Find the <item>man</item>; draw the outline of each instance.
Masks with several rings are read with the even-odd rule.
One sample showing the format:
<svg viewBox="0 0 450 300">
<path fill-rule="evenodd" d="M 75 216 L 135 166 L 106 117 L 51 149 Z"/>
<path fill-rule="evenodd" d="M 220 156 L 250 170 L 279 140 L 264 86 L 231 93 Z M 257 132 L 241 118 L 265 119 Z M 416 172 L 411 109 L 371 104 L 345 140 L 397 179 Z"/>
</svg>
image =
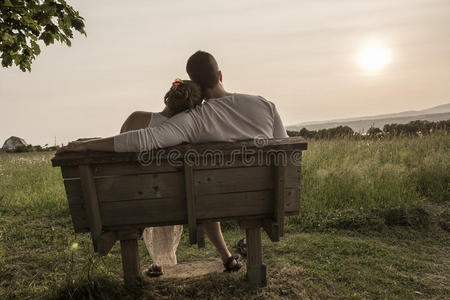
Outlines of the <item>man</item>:
<svg viewBox="0 0 450 300">
<path fill-rule="evenodd" d="M 71 143 L 58 152 L 75 151 L 97 151 L 138 152 L 177 145 L 184 142 L 195 143 L 226 141 L 230 142 L 257 138 L 277 138 L 288 137 L 276 108 L 274 104 L 259 96 L 248 95 L 244 94 L 230 93 L 225 90 L 222 83 L 223 76 L 214 57 L 207 52 L 197 51 L 188 60 L 186 69 L 191 79 L 201 87 L 206 102 L 189 111 L 174 116 L 158 126 L 126 132 L 113 137 L 89 141 L 81 143 Z M 220 254 L 225 267 L 225 271 L 238 271 L 242 265 L 238 262 L 237 257 L 231 255 L 222 236 L 219 222 L 212 222 L 203 225 L 204 230 L 208 237 L 218 250 Z"/>
</svg>

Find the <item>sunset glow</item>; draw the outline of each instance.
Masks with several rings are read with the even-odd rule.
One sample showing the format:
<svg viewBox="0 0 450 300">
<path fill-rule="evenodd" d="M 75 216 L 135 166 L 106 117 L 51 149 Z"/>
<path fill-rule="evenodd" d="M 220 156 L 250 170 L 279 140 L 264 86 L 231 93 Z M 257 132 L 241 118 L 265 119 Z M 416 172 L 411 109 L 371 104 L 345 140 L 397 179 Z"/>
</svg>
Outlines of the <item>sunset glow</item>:
<svg viewBox="0 0 450 300">
<path fill-rule="evenodd" d="M 390 53 L 387 47 L 380 43 L 371 43 L 362 48 L 358 56 L 358 61 L 361 67 L 369 71 L 376 71 L 382 69 L 385 65 L 389 63 L 390 59 Z"/>
<path fill-rule="evenodd" d="M 113 1 L 109 0 L 87 1 L 66 0 L 85 18 L 87 36 L 75 34 L 70 48 L 56 43 L 47 47 L 40 41 L 42 53 L 33 61 L 32 72 L 22 72 L 16 67 L 0 68 L 0 143 L 14 135 L 31 144 L 50 145 L 65 143 L 84 137 L 104 137 L 116 134 L 122 122 L 134 111 L 161 111 L 164 106 L 164 96 L 176 78 L 187 79 L 186 60 L 197 50 L 206 50 L 214 55 L 223 74 L 223 85 L 231 92 L 260 95 L 275 103 L 285 126 L 306 122 L 341 119 L 423 109 L 448 103 L 450 98 L 449 72 L 450 68 L 450 0 L 400 0 L 288 1 L 284 2 L 250 0 L 234 1 L 178 1 L 174 3 L 166 1 Z"/>
</svg>

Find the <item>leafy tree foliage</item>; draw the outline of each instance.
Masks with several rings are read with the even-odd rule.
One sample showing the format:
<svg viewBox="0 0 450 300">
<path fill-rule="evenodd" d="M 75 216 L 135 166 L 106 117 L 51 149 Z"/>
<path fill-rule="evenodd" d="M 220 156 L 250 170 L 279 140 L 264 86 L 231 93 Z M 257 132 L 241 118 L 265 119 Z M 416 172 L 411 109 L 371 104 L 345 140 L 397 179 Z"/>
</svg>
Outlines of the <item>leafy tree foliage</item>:
<svg viewBox="0 0 450 300">
<path fill-rule="evenodd" d="M 31 65 L 36 56 L 40 54 L 41 50 L 38 41 L 40 40 L 44 42 L 46 46 L 58 41 L 71 47 L 71 40 L 74 30 L 86 35 L 84 28 L 84 20 L 77 11 L 67 4 L 65 0 L 0 0 L 0 55 L 2 67 L 11 67 L 13 63 L 23 71 L 31 71 Z"/>
<path fill-rule="evenodd" d="M 372 137 L 374 137 L 378 136 L 384 132 L 379 128 L 377 127 L 372 127 L 374 126 L 370 127 L 368 131 L 367 132 L 368 135 Z"/>
<path fill-rule="evenodd" d="M 390 135 L 394 136 L 407 135 L 426 135 L 438 130 L 445 131 L 450 131 L 450 119 L 445 121 L 432 122 L 419 120 L 413 121 L 407 124 L 386 124 L 383 128 L 383 132 Z"/>
<path fill-rule="evenodd" d="M 39 145 L 29 145 L 25 146 L 20 146 L 13 150 L 7 150 L 3 152 L 11 153 L 15 153 L 32 152 L 38 152 L 55 151 L 59 149 L 60 147 L 61 146 L 57 146 L 43 147 Z M 0 152 L 4 151 L 3 150 L 2 151 L 0 147 Z"/>
<path fill-rule="evenodd" d="M 353 130 L 348 126 L 338 126 L 338 127 L 326 129 L 321 129 L 317 131 L 313 130 L 309 130 L 305 128 L 302 128 L 299 132 L 295 131 L 287 131 L 288 135 L 292 137 L 293 136 L 301 136 L 305 138 L 326 139 L 345 137 L 350 137 L 354 135 L 355 134 Z"/>
</svg>

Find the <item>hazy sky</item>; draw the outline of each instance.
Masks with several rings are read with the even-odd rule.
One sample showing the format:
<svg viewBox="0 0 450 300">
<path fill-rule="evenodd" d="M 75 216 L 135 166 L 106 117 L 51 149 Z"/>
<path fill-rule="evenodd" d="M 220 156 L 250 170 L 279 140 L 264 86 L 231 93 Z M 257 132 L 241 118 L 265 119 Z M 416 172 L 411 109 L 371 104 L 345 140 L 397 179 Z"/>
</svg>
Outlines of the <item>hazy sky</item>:
<svg viewBox="0 0 450 300">
<path fill-rule="evenodd" d="M 136 110 L 159 111 L 163 108 L 162 97 L 176 77 L 187 78 L 185 63 L 188 57 L 198 49 L 209 51 L 215 56 L 224 75 L 224 85 L 228 91 L 261 95 L 276 103 L 285 125 L 308 121 L 362 116 L 424 108 L 450 102 L 450 0 L 366 0 L 264 1 L 260 0 L 220 1 L 106 1 L 71 0 L 70 4 L 80 11 L 86 22 L 87 37 L 76 35 L 71 48 L 59 45 L 46 46 L 33 64 L 31 73 L 23 73 L 16 68 L 0 68 L 0 144 L 11 135 L 23 137 L 31 144 L 53 144 L 55 135 L 58 143 L 82 137 L 109 136 L 117 133 L 126 116 Z M 385 65 L 378 70 L 365 69 L 358 60 L 362 50 L 377 44 L 386 54 Z"/>
</svg>

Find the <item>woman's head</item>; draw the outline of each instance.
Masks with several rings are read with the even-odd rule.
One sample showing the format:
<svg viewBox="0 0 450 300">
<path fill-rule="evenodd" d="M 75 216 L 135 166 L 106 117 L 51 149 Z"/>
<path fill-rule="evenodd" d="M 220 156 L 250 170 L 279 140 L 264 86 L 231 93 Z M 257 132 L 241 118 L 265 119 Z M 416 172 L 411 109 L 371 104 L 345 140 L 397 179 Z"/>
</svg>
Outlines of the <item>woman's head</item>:
<svg viewBox="0 0 450 300">
<path fill-rule="evenodd" d="M 169 90 L 164 97 L 164 102 L 173 114 L 176 114 L 193 108 L 197 105 L 201 103 L 203 99 L 202 90 L 197 84 L 190 80 L 183 80 L 177 79 L 172 83 L 172 86 Z"/>
</svg>

